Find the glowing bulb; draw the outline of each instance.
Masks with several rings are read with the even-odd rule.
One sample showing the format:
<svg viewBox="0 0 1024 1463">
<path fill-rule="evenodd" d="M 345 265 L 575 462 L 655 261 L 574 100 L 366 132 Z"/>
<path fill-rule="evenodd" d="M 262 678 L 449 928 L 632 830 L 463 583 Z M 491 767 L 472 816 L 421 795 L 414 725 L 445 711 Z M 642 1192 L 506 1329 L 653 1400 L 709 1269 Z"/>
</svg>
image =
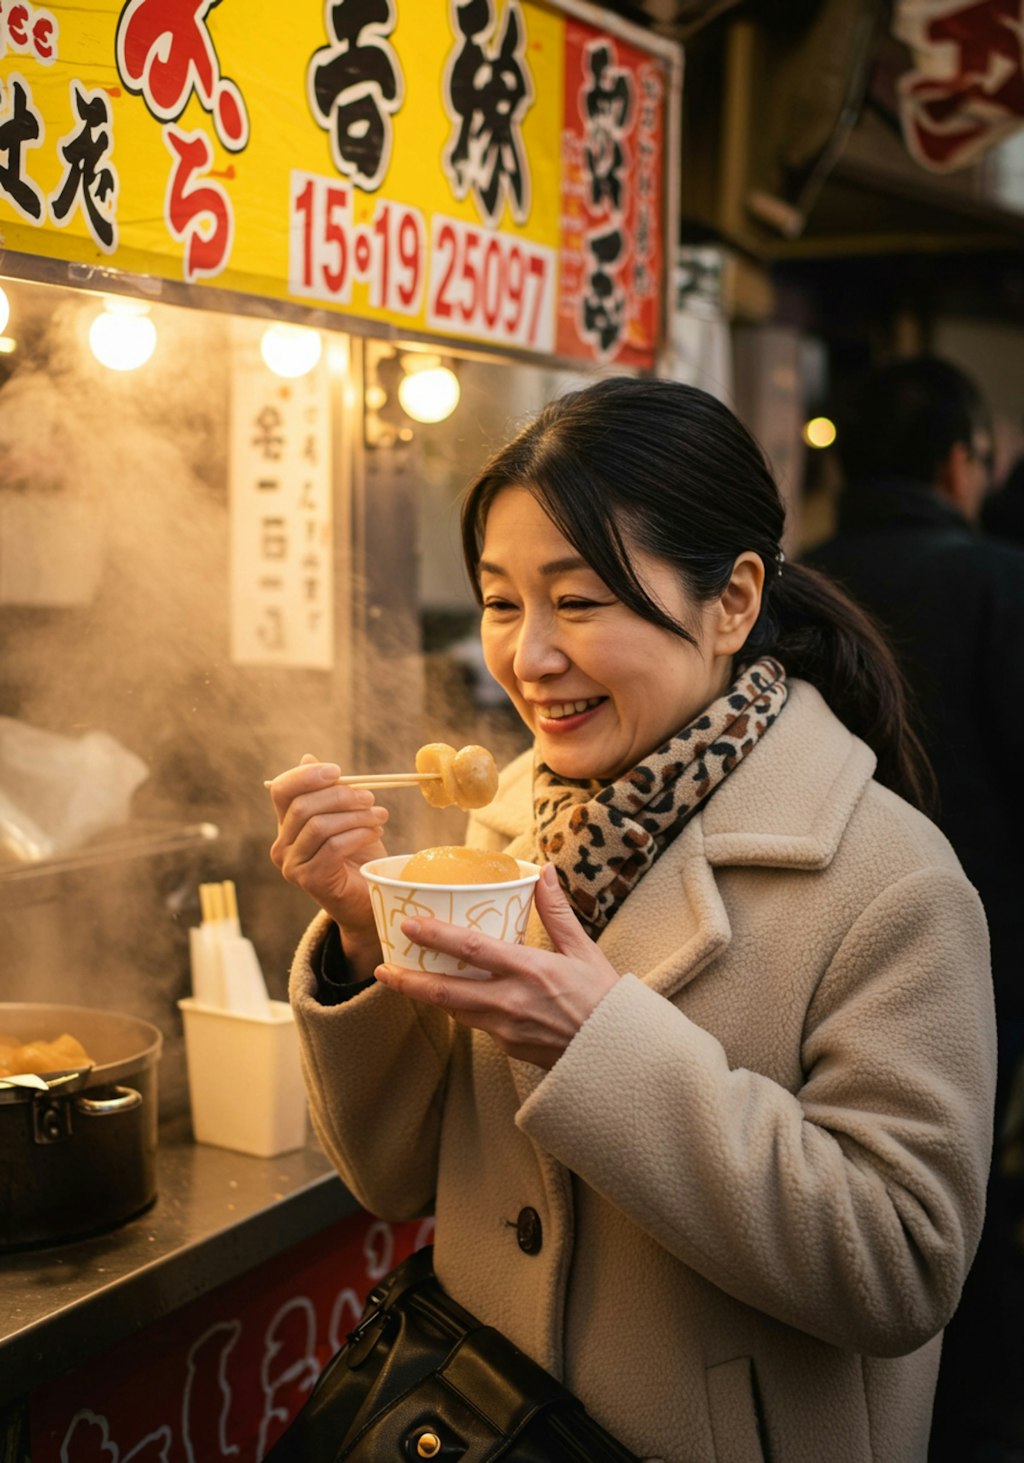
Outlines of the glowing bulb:
<svg viewBox="0 0 1024 1463">
<path fill-rule="evenodd" d="M 270 370 L 281 377 L 296 378 L 309 373 L 319 362 L 322 350 L 322 341 L 319 333 L 315 329 L 276 322 L 265 330 L 261 340 L 261 353 L 264 361 Z"/>
<path fill-rule="evenodd" d="M 819 449 L 827 448 L 833 444 L 837 434 L 835 426 L 831 420 L 826 417 L 815 417 L 807 422 L 804 426 L 802 434 L 805 442 L 808 446 Z"/>
<path fill-rule="evenodd" d="M 10 318 L 10 306 L 8 297 L 5 291 L 0 286 L 0 335 L 2 335 Z"/>
<path fill-rule="evenodd" d="M 156 327 L 146 312 L 149 307 L 134 301 L 107 301 L 103 312 L 94 319 L 89 330 L 89 345 L 96 359 L 110 370 L 129 371 L 139 368 L 149 360 L 155 348 L 157 337 Z"/>
<path fill-rule="evenodd" d="M 435 423 L 446 419 L 455 410 L 460 398 L 460 387 L 457 375 L 449 368 L 439 365 L 412 371 L 404 375 L 398 386 L 398 396 L 401 407 L 410 418 L 421 423 Z"/>
<path fill-rule="evenodd" d="M 329 342 L 327 353 L 327 365 L 331 373 L 337 375 L 347 375 L 349 369 L 350 359 L 349 345 L 346 337 L 333 336 Z"/>
</svg>

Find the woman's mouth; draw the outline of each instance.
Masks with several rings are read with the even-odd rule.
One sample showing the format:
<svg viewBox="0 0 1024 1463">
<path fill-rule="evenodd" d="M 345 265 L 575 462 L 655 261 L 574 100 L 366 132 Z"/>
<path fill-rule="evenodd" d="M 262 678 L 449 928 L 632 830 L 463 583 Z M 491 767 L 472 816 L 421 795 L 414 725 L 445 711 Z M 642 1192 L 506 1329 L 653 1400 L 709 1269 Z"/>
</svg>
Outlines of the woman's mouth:
<svg viewBox="0 0 1024 1463">
<path fill-rule="evenodd" d="M 537 725 L 547 730 L 569 731 L 579 725 L 598 707 L 608 698 L 601 696 L 535 705 L 534 709 Z"/>
</svg>

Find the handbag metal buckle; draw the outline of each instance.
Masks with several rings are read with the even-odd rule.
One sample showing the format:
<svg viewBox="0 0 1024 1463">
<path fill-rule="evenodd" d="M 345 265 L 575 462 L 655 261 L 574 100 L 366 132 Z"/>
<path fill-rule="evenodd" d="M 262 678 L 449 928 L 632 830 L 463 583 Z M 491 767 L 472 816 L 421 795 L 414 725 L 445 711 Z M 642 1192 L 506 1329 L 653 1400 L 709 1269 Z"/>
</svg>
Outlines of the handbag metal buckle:
<svg viewBox="0 0 1024 1463">
<path fill-rule="evenodd" d="M 384 1307 L 382 1303 L 363 1315 L 352 1330 L 347 1333 L 347 1344 L 353 1347 L 357 1346 L 369 1328 L 376 1322 L 383 1312 Z"/>
</svg>

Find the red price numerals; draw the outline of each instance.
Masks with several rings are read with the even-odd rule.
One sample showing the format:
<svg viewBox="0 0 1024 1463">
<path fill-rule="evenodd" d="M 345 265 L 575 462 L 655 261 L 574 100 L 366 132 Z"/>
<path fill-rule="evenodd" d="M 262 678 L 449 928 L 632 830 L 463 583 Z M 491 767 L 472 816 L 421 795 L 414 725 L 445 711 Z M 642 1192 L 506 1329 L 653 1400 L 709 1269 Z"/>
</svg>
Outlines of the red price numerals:
<svg viewBox="0 0 1024 1463">
<path fill-rule="evenodd" d="M 292 173 L 289 242 L 289 286 L 294 293 L 340 303 L 350 304 L 354 269 L 354 248 L 351 193 L 347 184 L 296 171 Z"/>
<path fill-rule="evenodd" d="M 418 313 L 422 298 L 426 244 L 423 218 L 418 210 L 380 200 L 376 205 L 372 227 L 372 233 L 376 247 L 377 267 L 372 274 L 370 284 L 370 301 L 372 306 L 393 312 L 408 314 Z"/>
<path fill-rule="evenodd" d="M 355 226 L 352 216 L 352 195 L 347 183 L 297 171 L 292 173 L 289 254 L 289 287 L 294 294 L 342 304 L 351 304 L 353 280 L 368 283 L 370 307 L 394 313 L 416 314 L 421 306 L 424 274 L 425 230 L 422 215 L 415 209 L 378 199 L 371 222 Z"/>
<path fill-rule="evenodd" d="M 554 315 L 553 306 L 554 252 L 512 236 L 484 230 L 457 220 L 434 217 L 427 323 L 445 330 L 545 351 L 552 348 Z"/>
</svg>

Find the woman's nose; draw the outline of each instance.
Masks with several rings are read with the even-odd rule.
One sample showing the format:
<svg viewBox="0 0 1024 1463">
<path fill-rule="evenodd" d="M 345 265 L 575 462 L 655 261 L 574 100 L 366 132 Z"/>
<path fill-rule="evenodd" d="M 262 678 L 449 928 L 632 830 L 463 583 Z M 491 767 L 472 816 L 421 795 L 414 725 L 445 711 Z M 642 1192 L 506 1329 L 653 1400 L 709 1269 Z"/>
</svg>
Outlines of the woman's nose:
<svg viewBox="0 0 1024 1463">
<path fill-rule="evenodd" d="M 534 617 L 526 616 L 520 625 L 513 658 L 513 671 L 517 680 L 523 683 L 535 682 L 564 671 L 569 663 L 569 658 L 560 647 L 549 617 Z"/>
</svg>

